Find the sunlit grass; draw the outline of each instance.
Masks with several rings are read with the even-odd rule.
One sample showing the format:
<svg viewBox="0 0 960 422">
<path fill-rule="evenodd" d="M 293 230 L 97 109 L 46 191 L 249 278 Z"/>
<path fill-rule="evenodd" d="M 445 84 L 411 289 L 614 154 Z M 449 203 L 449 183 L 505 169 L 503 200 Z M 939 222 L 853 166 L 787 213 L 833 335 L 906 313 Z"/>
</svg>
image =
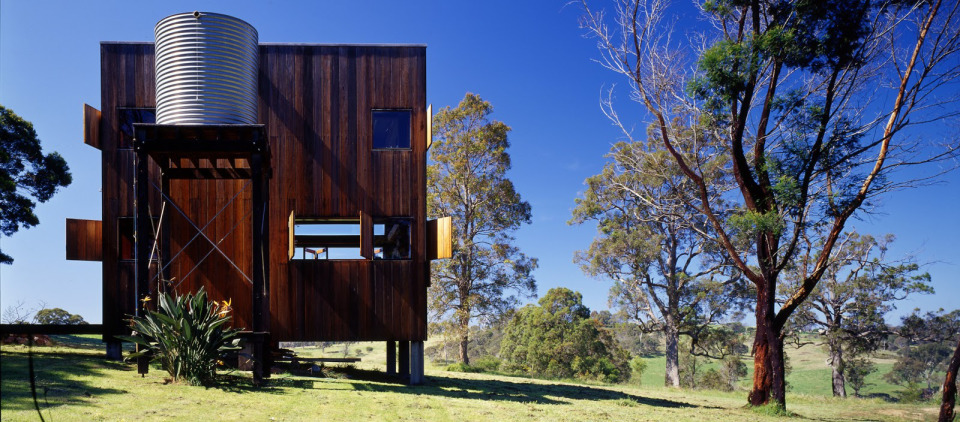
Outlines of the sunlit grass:
<svg viewBox="0 0 960 422">
<path fill-rule="evenodd" d="M 773 420 L 777 418 L 744 408 L 746 393 L 672 389 L 662 387 L 662 371 L 656 375 L 657 362 L 652 361 L 643 386 L 551 381 L 486 374 L 451 373 L 428 364 L 426 385 L 411 387 L 382 372 L 385 359 L 384 343 L 357 343 L 348 346 L 351 357 L 359 347 L 361 362 L 352 366 L 326 365 L 323 378 L 300 372 L 274 374 L 264 388 L 252 387 L 249 372 L 224 373 L 218 385 L 209 388 L 167 383 L 165 373 L 155 368 L 142 379 L 132 365 L 104 360 L 99 344 L 82 339 L 72 339 L 69 346 L 34 348 L 41 408 L 47 420 L 292 420 L 419 420 L 442 421 L 487 420 L 527 421 L 638 420 Z M 788 410 L 799 417 L 832 420 L 867 419 L 871 420 L 934 419 L 935 406 L 890 403 L 881 400 L 837 399 L 794 391 L 788 395 Z M 1 373 L 0 406 L 3 420 L 37 420 L 27 381 L 26 346 L 3 346 L 0 350 Z M 297 349 L 301 355 L 342 357 L 342 346 L 320 350 Z"/>
</svg>

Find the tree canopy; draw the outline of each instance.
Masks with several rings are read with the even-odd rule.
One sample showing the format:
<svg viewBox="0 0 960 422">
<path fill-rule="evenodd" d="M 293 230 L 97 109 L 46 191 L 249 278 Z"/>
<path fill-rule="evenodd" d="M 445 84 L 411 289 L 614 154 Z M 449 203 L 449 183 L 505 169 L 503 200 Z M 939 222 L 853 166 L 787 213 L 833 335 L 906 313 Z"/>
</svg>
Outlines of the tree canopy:
<svg viewBox="0 0 960 422">
<path fill-rule="evenodd" d="M 34 212 L 36 201 L 42 203 L 50 199 L 60 187 L 66 187 L 73 181 L 66 161 L 56 152 L 44 155 L 36 132 L 31 123 L 25 120 L 6 107 L 0 105 L 0 232 L 5 236 L 11 236 L 21 228 L 29 228 L 39 224 L 39 219 Z M 0 250 L 0 264 L 13 264 L 13 258 Z"/>
<path fill-rule="evenodd" d="M 34 317 L 34 321 L 39 324 L 70 325 L 86 325 L 87 323 L 81 315 L 76 314 L 72 314 L 67 311 L 60 308 L 44 308 L 37 312 Z"/>
</svg>

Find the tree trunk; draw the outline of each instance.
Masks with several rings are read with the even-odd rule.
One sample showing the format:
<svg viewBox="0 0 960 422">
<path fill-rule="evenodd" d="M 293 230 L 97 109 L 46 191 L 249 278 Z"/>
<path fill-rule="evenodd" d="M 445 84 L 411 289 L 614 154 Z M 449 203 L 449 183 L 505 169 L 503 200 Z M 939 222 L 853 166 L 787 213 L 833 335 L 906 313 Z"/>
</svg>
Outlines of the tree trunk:
<svg viewBox="0 0 960 422">
<path fill-rule="evenodd" d="M 461 316 L 459 323 L 459 355 L 461 363 L 469 365 L 468 345 L 469 343 L 469 316 L 465 317 Z"/>
<path fill-rule="evenodd" d="M 832 382 L 833 396 L 836 397 L 846 398 L 844 370 L 845 370 L 845 363 L 842 354 L 842 348 L 838 345 L 830 345 L 830 365 L 832 369 Z"/>
<path fill-rule="evenodd" d="M 665 333 L 666 346 L 665 349 L 665 356 L 666 360 L 664 385 L 668 387 L 680 387 L 679 370 L 679 352 L 678 348 L 679 338 L 679 334 L 675 322 L 668 319 L 666 322 Z"/>
<path fill-rule="evenodd" d="M 748 397 L 749 405 L 759 406 L 768 404 L 772 399 L 780 408 L 785 409 L 785 382 L 783 344 L 780 332 L 775 323 L 774 300 L 774 284 L 766 280 L 765 286 L 758 286 L 756 317 L 756 333 L 754 345 L 754 382 L 753 389 Z"/>
<path fill-rule="evenodd" d="M 942 402 L 939 415 L 939 422 L 952 422 L 955 416 L 954 412 L 957 395 L 957 375 L 960 368 L 960 339 L 958 343 L 947 370 L 942 390 Z"/>
</svg>

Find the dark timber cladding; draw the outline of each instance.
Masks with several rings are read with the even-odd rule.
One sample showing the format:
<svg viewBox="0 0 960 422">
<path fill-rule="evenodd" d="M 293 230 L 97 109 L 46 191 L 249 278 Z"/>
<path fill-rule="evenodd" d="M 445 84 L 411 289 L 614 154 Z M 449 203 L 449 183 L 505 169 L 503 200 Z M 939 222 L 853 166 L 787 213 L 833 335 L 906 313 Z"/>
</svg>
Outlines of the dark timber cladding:
<svg viewBox="0 0 960 422">
<path fill-rule="evenodd" d="M 426 249 L 426 97 L 425 48 L 421 46 L 260 45 L 259 124 L 265 125 L 270 157 L 268 228 L 270 273 L 269 278 L 270 322 L 267 328 L 273 341 L 320 340 L 397 340 L 418 341 L 426 339 L 426 293 L 429 265 Z M 183 291 L 205 287 L 214 300 L 232 300 L 236 327 L 253 328 L 250 276 L 252 272 L 251 190 L 244 179 L 180 180 L 175 175 L 223 167 L 244 176 L 251 166 L 243 160 L 199 158 L 180 160 L 163 180 L 156 163 L 151 162 L 147 177 L 152 185 L 168 187 L 172 201 L 163 211 L 163 226 L 170 240 L 163 260 L 170 263 L 162 275 Z M 134 152 L 121 143 L 120 108 L 154 108 L 154 48 L 152 43 L 102 43 L 101 145 L 103 156 L 103 216 L 104 332 L 107 336 L 125 333 L 124 316 L 134 313 L 134 263 L 123 258 L 125 218 L 134 215 Z M 292 211 L 297 218 L 360 218 L 361 213 L 373 218 L 402 217 L 411 219 L 411 251 L 409 260 L 289 260 L 288 220 Z M 411 149 L 373 150 L 371 111 L 382 109 L 411 110 Z M 162 207 L 158 190 L 149 194 L 149 213 L 158 220 Z M 360 230 L 369 237 L 372 227 L 366 222 Z M 203 236 L 218 244 L 216 251 Z"/>
</svg>

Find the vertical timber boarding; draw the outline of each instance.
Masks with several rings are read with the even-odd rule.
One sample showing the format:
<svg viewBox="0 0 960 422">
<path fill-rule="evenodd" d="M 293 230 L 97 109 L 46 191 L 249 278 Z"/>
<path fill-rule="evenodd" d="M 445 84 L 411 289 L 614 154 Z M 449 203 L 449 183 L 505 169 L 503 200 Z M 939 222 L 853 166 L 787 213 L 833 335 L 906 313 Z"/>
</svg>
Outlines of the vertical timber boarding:
<svg viewBox="0 0 960 422">
<path fill-rule="evenodd" d="M 183 249 L 162 276 L 177 281 L 180 292 L 205 287 L 212 300 L 232 300 L 236 327 L 271 332 L 271 341 L 353 341 L 368 340 L 421 341 L 426 339 L 426 290 L 429 272 L 426 238 L 426 140 L 427 136 L 425 46 L 278 45 L 260 44 L 259 123 L 266 125 L 272 172 L 262 189 L 270 204 L 263 217 L 270 252 L 261 259 L 270 272 L 269 305 L 260 312 L 263 319 L 254 318 L 252 287 L 216 252 L 203 259 L 212 249 L 201 240 L 190 241 L 197 232 L 168 208 L 163 228 L 169 231 L 170 245 L 164 245 L 165 259 Z M 137 297 L 145 294 L 146 285 L 134 282 L 138 279 L 152 280 L 157 274 L 137 274 L 132 260 L 120 260 L 120 218 L 134 217 L 135 152 L 121 146 L 118 107 L 155 107 L 153 43 L 106 43 L 101 44 L 101 117 L 99 137 L 103 163 L 103 304 L 105 341 L 112 342 L 114 335 L 127 334 L 124 318 L 137 312 Z M 371 217 L 411 217 L 411 260 L 378 260 L 303 261 L 289 260 L 289 216 L 320 218 L 357 218 L 361 212 Z M 200 223 L 212 220 L 203 230 L 210 239 L 223 239 L 219 248 L 232 257 L 244 274 L 256 274 L 252 225 L 241 221 L 253 218 L 253 193 L 242 180 L 161 180 L 157 165 L 150 160 L 143 175 L 149 184 L 162 185 L 189 218 Z M 372 109 L 409 109 L 412 115 L 410 150 L 372 151 Z M 140 201 L 155 215 L 160 208 L 160 195 L 152 193 Z M 217 213 L 235 195 L 235 204 Z M 185 274 L 197 262 L 202 262 L 194 273 Z"/>
</svg>

